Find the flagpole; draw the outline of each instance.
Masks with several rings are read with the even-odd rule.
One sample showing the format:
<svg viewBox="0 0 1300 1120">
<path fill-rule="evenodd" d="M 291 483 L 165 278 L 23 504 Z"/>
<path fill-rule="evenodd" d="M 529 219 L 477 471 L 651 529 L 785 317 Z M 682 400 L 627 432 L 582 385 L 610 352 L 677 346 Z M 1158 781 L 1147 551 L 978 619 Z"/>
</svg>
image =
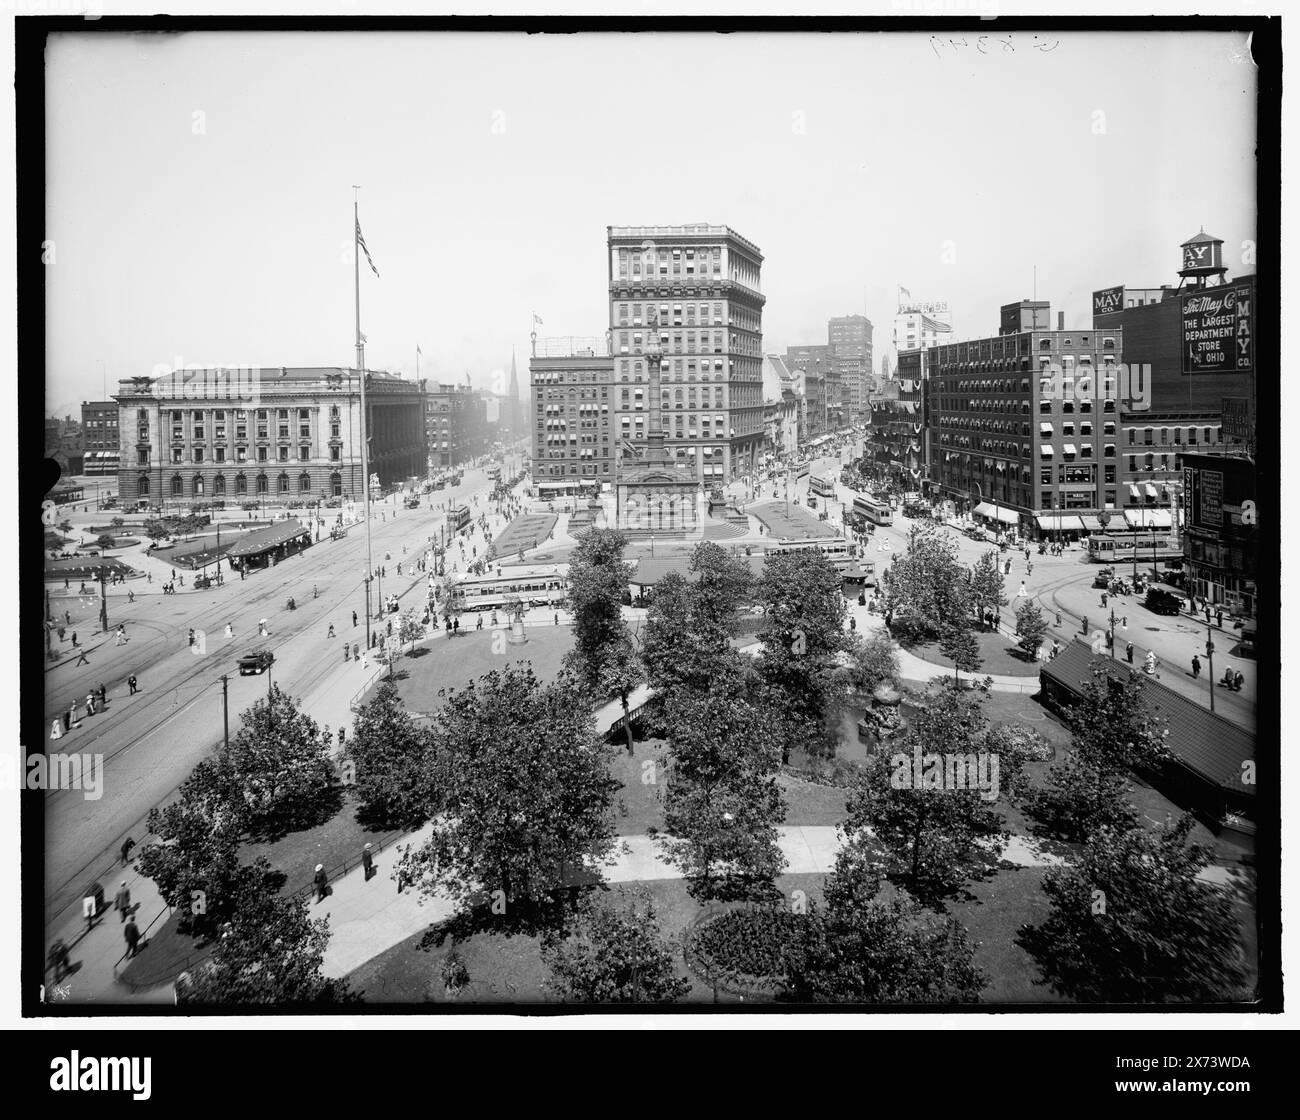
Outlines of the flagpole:
<svg viewBox="0 0 1300 1120">
<path fill-rule="evenodd" d="M 361 450 L 363 477 L 363 513 L 365 524 L 367 566 L 365 580 L 365 633 L 367 651 L 371 643 L 371 620 L 370 585 L 374 568 L 373 563 L 371 535 L 370 492 L 368 457 L 368 443 L 364 346 L 360 323 L 359 268 L 360 245 L 359 212 L 356 193 L 360 188 L 354 185 L 354 277 L 356 341 L 356 361 L 360 385 L 361 439 Z"/>
</svg>

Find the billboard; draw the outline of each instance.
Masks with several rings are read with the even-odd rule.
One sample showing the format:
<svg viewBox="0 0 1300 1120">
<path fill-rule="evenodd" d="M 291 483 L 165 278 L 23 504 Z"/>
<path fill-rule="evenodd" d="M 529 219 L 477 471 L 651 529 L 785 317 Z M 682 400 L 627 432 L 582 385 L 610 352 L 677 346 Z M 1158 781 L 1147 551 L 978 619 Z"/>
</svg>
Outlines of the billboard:
<svg viewBox="0 0 1300 1120">
<path fill-rule="evenodd" d="M 1182 296 L 1183 373 L 1247 373 L 1253 371 L 1253 284 L 1229 284 L 1195 291 Z"/>
<path fill-rule="evenodd" d="M 1092 292 L 1093 308 L 1093 315 L 1107 314 L 1122 310 L 1124 305 L 1124 289 L 1122 285 Z"/>
</svg>

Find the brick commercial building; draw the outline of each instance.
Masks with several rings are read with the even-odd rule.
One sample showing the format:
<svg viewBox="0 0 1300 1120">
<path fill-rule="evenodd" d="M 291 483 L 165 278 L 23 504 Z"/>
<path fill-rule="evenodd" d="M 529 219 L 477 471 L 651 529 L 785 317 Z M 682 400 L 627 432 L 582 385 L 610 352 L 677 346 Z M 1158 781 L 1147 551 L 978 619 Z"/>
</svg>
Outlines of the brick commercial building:
<svg viewBox="0 0 1300 1120">
<path fill-rule="evenodd" d="M 333 497 L 360 501 L 364 485 L 361 455 L 360 379 L 356 370 L 337 368 L 280 368 L 227 370 L 180 370 L 161 378 L 141 377 L 121 381 L 115 400 L 119 408 L 121 451 L 119 490 L 124 506 L 146 498 L 150 504 L 180 506 L 214 503 L 309 501 Z M 385 487 L 426 471 L 423 385 L 386 373 L 369 371 L 366 390 L 371 473 Z"/>
<path fill-rule="evenodd" d="M 119 469 L 120 457 L 119 418 L 116 400 L 83 402 L 81 406 L 81 418 L 84 459 L 84 470 L 87 475 L 116 475 Z"/>
<path fill-rule="evenodd" d="M 890 395 L 876 397 L 871 403 L 871 422 L 868 437 L 869 456 L 878 477 L 906 492 L 922 489 L 927 465 L 924 388 L 927 371 L 927 350 L 916 349 L 899 353 L 896 377 L 890 380 Z"/>
<path fill-rule="evenodd" d="M 647 442 L 649 372 L 645 360 L 649 331 L 654 328 L 660 348 L 661 406 L 665 451 L 679 469 L 700 484 L 715 485 L 751 471 L 760 462 L 765 437 L 762 392 L 762 310 L 765 300 L 760 288 L 762 255 L 756 246 L 726 226 L 700 224 L 676 226 L 607 227 L 610 353 L 614 363 L 611 408 L 617 422 L 613 444 L 617 459 Z"/>
<path fill-rule="evenodd" d="M 1245 457 L 1207 454 L 1184 454 L 1182 459 L 1185 518 L 1184 554 L 1186 569 L 1186 591 L 1233 614 L 1253 618 L 1256 612 L 1258 561 L 1257 471 L 1253 462 Z"/>
<path fill-rule="evenodd" d="M 489 445 L 486 403 L 481 395 L 466 386 L 451 384 L 426 383 L 424 402 L 426 439 L 428 443 L 428 467 L 430 474 L 442 468 L 460 466 L 486 454 Z"/>
<path fill-rule="evenodd" d="M 613 485 L 617 434 L 611 406 L 614 360 L 605 353 L 604 339 L 543 340 L 538 345 L 545 356 L 533 356 L 529 366 L 534 418 L 531 446 L 533 479 L 542 495 L 569 493 L 582 489 L 598 491 Z"/>
<path fill-rule="evenodd" d="M 873 362 L 873 325 L 866 316 L 854 314 L 829 319 L 828 336 L 831 364 L 840 387 L 843 423 L 852 423 L 861 419 L 869 410 L 869 391 Z"/>
<path fill-rule="evenodd" d="M 986 338 L 934 346 L 928 353 L 927 413 L 932 491 L 991 526 L 1019 529 L 1023 534 L 1076 535 L 1101 528 L 1096 516 L 1102 510 L 1119 508 L 1120 486 L 1118 377 L 1123 335 L 1118 329 L 1101 332 L 1091 328 L 1045 330 L 1051 310 L 1045 302 L 1021 301 L 1002 307 L 1003 333 Z"/>
</svg>

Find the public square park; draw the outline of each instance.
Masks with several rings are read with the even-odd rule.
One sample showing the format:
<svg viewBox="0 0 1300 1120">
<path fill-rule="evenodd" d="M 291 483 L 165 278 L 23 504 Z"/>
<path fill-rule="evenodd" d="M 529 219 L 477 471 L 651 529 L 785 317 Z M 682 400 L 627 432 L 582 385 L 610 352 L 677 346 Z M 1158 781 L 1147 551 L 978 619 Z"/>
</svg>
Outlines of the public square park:
<svg viewBox="0 0 1300 1120">
<path fill-rule="evenodd" d="M 351 619 L 359 532 L 321 541 L 264 569 L 185 593 L 180 624 L 157 558 L 125 551 L 132 602 L 113 591 L 112 624 L 127 618 L 126 649 L 99 635 L 91 663 L 116 683 L 128 672 L 146 683 L 71 729 L 107 758 L 106 796 L 93 814 L 74 790 L 51 791 L 50 929 L 67 946 L 64 980 L 73 1000 L 213 1005 L 799 1003 L 1040 1005 L 1096 1002 L 1231 1003 L 1250 1000 L 1256 972 L 1253 850 L 1240 803 L 1225 811 L 1164 744 L 1176 704 L 1151 705 L 1154 685 L 1086 642 L 1091 570 L 1077 555 L 1014 564 L 941 525 L 900 522 L 860 541 L 859 562 L 874 561 L 875 586 L 853 586 L 819 551 L 765 554 L 790 495 L 770 479 L 750 486 L 731 512 L 744 534 L 724 540 L 628 540 L 605 524 L 569 534 L 569 513 L 522 501 L 489 502 L 483 477 L 470 471 L 460 494 L 476 515 L 463 552 L 440 532 L 443 494 L 412 511 L 381 502 L 371 527 L 396 611 L 373 622 L 417 618 L 426 598 L 425 554 L 457 568 L 502 539 L 529 562 L 568 562 L 568 594 L 560 608 L 459 616 L 449 633 L 434 615 L 360 661 L 344 644 L 366 629 Z M 211 741 L 225 665 L 259 644 L 276 648 L 268 674 L 228 679 L 229 747 Z M 79 887 L 89 872 L 128 898 L 124 913 L 84 922 Z M 1050 642 L 1072 667 L 1077 705 L 1061 704 L 1043 684 Z M 1073 899 L 1100 876 L 1123 921 L 1075 913 Z M 88 632 L 104 602 L 70 584 L 67 602 Z M 1179 639 L 1181 620 L 1150 619 L 1145 643 Z M 76 688 L 53 675 L 46 704 L 54 720 Z M 1203 682 L 1188 678 L 1168 694 L 1192 705 Z M 1027 637 L 1017 617 L 1028 599 L 1041 619 Z M 178 646 L 192 619 L 206 649 Z M 1248 717 L 1248 693 L 1216 719 Z M 964 593 L 979 572 L 986 611 Z M 122 951 L 127 915 L 141 935 Z M 816 526 L 852 538 L 835 516 Z M 1177 889 L 1151 892 L 1155 874 Z M 295 611 L 270 607 L 292 594 Z"/>
</svg>

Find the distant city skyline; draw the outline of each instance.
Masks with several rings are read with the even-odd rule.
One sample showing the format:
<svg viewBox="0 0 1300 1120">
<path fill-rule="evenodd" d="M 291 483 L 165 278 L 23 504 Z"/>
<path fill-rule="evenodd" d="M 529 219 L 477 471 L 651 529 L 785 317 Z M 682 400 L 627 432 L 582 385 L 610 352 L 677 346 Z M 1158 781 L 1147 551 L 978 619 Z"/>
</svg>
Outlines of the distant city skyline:
<svg viewBox="0 0 1300 1120">
<path fill-rule="evenodd" d="M 917 299 L 948 302 L 958 339 L 996 333 L 1000 305 L 1037 294 L 1072 325 L 1089 321 L 1093 289 L 1177 283 L 1178 244 L 1202 227 L 1222 239 L 1231 276 L 1253 271 L 1242 251 L 1255 237 L 1255 74 L 1243 35 L 1204 33 L 1009 34 L 1013 50 L 959 57 L 936 50 L 928 35 L 525 35 L 193 33 L 53 35 L 47 58 L 47 232 L 56 256 L 47 269 L 47 410 L 61 414 L 161 365 L 353 365 L 352 184 L 360 183 L 360 222 L 380 277 L 362 269 L 361 313 L 369 366 L 414 376 L 417 344 L 421 377 L 506 392 L 512 348 L 526 367 L 534 313 L 539 336 L 603 336 L 607 324 L 605 226 L 707 222 L 731 226 L 763 251 L 764 352 L 823 342 L 829 317 L 865 313 L 876 329 L 878 370 L 901 285 Z M 627 98 L 594 96 L 648 70 L 691 77 L 653 86 L 653 110 L 631 132 Z M 760 75 L 737 100 L 736 75 Z M 1192 102 L 1169 91 L 1195 88 Z"/>
</svg>

